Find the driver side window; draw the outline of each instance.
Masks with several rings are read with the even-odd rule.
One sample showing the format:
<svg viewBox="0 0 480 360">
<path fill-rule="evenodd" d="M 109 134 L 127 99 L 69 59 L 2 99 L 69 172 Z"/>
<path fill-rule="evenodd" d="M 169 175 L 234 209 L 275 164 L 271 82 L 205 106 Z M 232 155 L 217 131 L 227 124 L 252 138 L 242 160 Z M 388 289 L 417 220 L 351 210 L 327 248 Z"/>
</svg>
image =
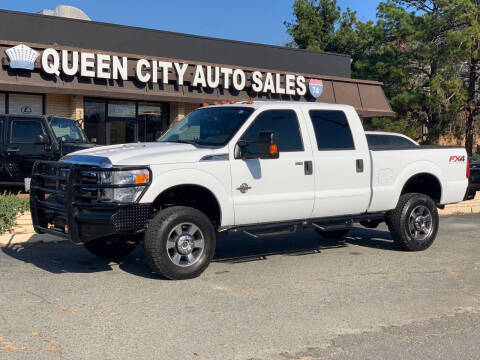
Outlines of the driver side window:
<svg viewBox="0 0 480 360">
<path fill-rule="evenodd" d="M 278 137 L 278 148 L 279 152 L 288 152 L 303 151 L 303 145 L 298 120 L 294 110 L 267 110 L 258 115 L 257 117 L 241 138 L 248 142 L 257 142 L 259 137 L 259 133 L 263 131 L 272 131 L 277 133 Z M 250 144 L 245 147 L 246 151 L 251 154 L 255 154 L 259 153 L 258 144 Z"/>
<path fill-rule="evenodd" d="M 11 143 L 23 143 L 34 144 L 38 135 L 45 135 L 41 122 L 36 120 L 13 120 L 11 128 Z"/>
</svg>

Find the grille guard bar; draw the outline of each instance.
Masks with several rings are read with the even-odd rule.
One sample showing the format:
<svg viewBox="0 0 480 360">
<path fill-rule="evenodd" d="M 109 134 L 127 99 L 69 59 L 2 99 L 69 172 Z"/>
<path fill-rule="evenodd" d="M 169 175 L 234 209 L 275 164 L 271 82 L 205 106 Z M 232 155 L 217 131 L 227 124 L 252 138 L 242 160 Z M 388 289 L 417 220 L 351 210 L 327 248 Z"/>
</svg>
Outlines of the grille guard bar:
<svg viewBox="0 0 480 360">
<path fill-rule="evenodd" d="M 137 233 L 143 231 L 150 214 L 150 204 L 107 202 L 101 202 L 99 189 L 137 187 L 141 186 L 144 188 L 139 198 L 143 195 L 150 184 L 99 184 L 99 173 L 127 170 L 141 170 L 148 169 L 151 178 L 151 170 L 144 166 L 125 166 L 106 168 L 65 162 L 41 161 L 34 164 L 31 181 L 30 200 L 30 206 L 34 228 L 37 233 L 47 233 L 68 239 L 77 244 L 117 233 Z M 82 227 L 82 222 L 89 225 Z"/>
</svg>

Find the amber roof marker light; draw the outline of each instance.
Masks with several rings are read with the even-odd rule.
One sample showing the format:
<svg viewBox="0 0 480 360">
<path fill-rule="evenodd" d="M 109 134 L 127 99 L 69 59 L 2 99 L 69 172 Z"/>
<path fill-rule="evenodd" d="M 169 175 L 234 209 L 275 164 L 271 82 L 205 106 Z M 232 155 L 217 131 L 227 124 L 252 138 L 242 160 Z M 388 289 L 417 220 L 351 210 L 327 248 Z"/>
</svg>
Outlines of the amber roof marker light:
<svg viewBox="0 0 480 360">
<path fill-rule="evenodd" d="M 249 99 L 247 102 L 247 104 L 253 104 L 254 103 L 253 100 Z"/>
</svg>

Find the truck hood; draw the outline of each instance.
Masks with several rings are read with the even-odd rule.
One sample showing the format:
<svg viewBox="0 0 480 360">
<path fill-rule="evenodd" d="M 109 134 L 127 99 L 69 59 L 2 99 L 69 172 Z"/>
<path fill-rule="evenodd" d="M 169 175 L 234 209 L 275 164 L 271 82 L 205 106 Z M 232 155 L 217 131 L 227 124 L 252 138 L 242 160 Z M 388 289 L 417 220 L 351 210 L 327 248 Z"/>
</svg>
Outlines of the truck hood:
<svg viewBox="0 0 480 360">
<path fill-rule="evenodd" d="M 62 145 L 62 150 L 63 154 L 67 154 L 81 150 L 88 149 L 90 149 L 94 147 L 98 147 L 98 145 L 91 143 L 76 143 L 64 142 Z"/>
<path fill-rule="evenodd" d="M 198 147 L 188 144 L 165 142 L 153 142 L 149 143 L 141 143 L 123 144 L 97 147 L 74 152 L 64 157 L 61 161 L 88 164 L 101 164 L 104 166 L 109 163 L 112 165 L 149 165 L 173 163 L 198 162 L 203 156 L 215 154 L 212 148 L 208 148 Z"/>
</svg>

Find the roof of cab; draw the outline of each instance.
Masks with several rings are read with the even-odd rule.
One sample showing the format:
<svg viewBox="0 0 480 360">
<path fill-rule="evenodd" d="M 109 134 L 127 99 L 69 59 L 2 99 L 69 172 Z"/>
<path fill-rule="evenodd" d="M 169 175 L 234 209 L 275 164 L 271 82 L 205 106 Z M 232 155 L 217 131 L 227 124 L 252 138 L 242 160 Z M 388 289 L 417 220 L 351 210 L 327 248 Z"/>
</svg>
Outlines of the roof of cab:
<svg viewBox="0 0 480 360">
<path fill-rule="evenodd" d="M 335 110 L 350 110 L 355 108 L 351 106 L 343 104 L 335 104 L 319 102 L 290 101 L 275 101 L 254 100 L 250 101 L 242 101 L 236 102 L 232 104 L 228 102 L 225 104 L 218 104 L 206 105 L 203 107 L 223 107 L 227 106 L 250 107 L 256 109 L 267 107 L 280 107 L 283 105 L 293 105 L 295 106 L 312 108 L 312 107 L 324 109 Z"/>
</svg>

